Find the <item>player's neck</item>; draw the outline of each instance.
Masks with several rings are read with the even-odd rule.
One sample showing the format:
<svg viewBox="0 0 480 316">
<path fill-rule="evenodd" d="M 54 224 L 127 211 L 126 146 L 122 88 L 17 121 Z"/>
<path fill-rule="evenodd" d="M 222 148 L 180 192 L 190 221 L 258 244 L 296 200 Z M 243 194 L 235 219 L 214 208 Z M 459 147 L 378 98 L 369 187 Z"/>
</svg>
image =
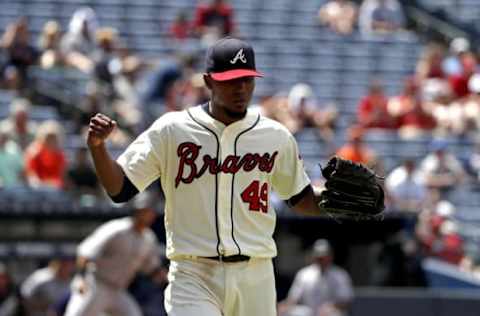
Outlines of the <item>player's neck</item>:
<svg viewBox="0 0 480 316">
<path fill-rule="evenodd" d="M 204 108 L 204 109 L 210 116 L 228 126 L 229 125 L 244 118 L 245 117 L 247 112 L 243 113 L 236 113 L 227 111 L 225 108 L 217 106 L 213 106 L 211 102 L 208 102 Z"/>
</svg>

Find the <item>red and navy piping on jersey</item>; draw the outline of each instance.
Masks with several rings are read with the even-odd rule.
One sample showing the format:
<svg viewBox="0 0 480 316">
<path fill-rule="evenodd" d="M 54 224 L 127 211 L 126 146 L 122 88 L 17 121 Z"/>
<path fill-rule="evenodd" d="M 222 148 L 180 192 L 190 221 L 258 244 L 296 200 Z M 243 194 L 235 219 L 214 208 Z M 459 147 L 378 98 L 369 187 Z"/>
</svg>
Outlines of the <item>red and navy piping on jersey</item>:
<svg viewBox="0 0 480 316">
<path fill-rule="evenodd" d="M 234 201 L 233 194 L 234 196 L 235 182 L 235 174 L 234 172 L 232 176 L 231 187 L 231 206 L 230 204 L 231 210 L 231 222 L 232 228 L 231 232 L 232 238 L 234 241 L 236 245 L 238 250 L 238 254 L 241 255 L 241 249 L 234 236 L 234 222 L 233 217 Z M 259 114 L 254 124 L 241 132 L 236 136 L 234 143 L 234 156 L 237 156 L 237 147 L 238 141 L 240 137 L 241 136 L 246 133 L 253 129 L 258 123 L 260 119 L 260 115 Z M 275 159 L 277 152 L 275 152 L 273 156 L 272 162 L 270 170 L 273 168 L 273 163 Z"/>
<path fill-rule="evenodd" d="M 218 173 L 216 173 L 215 176 L 215 220 L 216 228 L 217 244 L 216 248 L 218 256 L 222 256 L 222 253 L 220 251 L 220 241 L 218 211 Z M 186 111 L 192 120 L 210 133 L 215 137 L 216 143 L 216 157 L 220 157 L 219 156 L 220 145 L 218 137 L 214 131 L 203 124 L 193 117 L 193 116 L 190 111 Z"/>
</svg>

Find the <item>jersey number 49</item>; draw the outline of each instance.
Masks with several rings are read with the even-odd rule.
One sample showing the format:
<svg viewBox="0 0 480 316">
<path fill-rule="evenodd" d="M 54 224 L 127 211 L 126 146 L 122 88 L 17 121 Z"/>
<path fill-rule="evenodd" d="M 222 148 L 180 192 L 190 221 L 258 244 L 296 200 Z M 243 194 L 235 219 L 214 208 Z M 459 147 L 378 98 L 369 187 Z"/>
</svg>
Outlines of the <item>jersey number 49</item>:
<svg viewBox="0 0 480 316">
<path fill-rule="evenodd" d="M 249 204 L 249 211 L 260 211 L 264 213 L 268 213 L 268 183 L 259 184 L 261 183 L 257 180 L 255 180 L 247 187 L 245 189 L 241 194 L 242 201 Z"/>
</svg>

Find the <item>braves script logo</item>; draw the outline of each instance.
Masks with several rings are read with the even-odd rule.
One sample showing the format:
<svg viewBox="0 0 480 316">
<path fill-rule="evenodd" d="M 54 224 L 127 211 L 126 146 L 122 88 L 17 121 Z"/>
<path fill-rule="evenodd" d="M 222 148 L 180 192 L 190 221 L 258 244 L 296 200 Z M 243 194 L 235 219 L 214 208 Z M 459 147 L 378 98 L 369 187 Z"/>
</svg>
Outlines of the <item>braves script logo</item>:
<svg viewBox="0 0 480 316">
<path fill-rule="evenodd" d="M 271 172 L 278 153 L 276 150 L 273 154 L 265 153 L 261 155 L 257 153 L 254 154 L 248 153 L 242 156 L 228 155 L 222 163 L 218 163 L 217 159 L 207 154 L 203 156 L 201 164 L 197 165 L 196 160 L 200 153 L 201 146 L 195 144 L 191 142 L 184 142 L 179 145 L 177 149 L 177 154 L 180 159 L 177 175 L 175 181 L 175 188 L 182 182 L 187 184 L 193 182 L 195 178 L 200 178 L 207 170 L 212 174 L 218 174 L 219 172 L 235 174 L 242 169 L 247 172 L 252 170 L 257 167 L 260 171 L 267 172 Z M 184 174 L 186 170 L 186 176 Z"/>
<path fill-rule="evenodd" d="M 234 64 L 239 60 L 244 63 L 247 63 L 247 60 L 244 54 L 243 49 L 240 49 L 236 54 L 234 58 L 231 60 L 230 61 L 231 64 Z"/>
</svg>

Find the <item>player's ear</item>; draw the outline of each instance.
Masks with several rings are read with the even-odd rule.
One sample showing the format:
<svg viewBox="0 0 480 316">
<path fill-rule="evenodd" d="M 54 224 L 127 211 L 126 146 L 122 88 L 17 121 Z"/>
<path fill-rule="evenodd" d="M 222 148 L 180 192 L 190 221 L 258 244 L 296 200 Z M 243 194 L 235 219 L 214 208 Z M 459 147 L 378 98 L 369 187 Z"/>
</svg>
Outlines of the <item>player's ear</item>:
<svg viewBox="0 0 480 316">
<path fill-rule="evenodd" d="M 203 77 L 206 87 L 210 90 L 211 90 L 212 83 L 211 82 L 212 79 L 209 74 L 205 73 L 204 72 Z"/>
</svg>

